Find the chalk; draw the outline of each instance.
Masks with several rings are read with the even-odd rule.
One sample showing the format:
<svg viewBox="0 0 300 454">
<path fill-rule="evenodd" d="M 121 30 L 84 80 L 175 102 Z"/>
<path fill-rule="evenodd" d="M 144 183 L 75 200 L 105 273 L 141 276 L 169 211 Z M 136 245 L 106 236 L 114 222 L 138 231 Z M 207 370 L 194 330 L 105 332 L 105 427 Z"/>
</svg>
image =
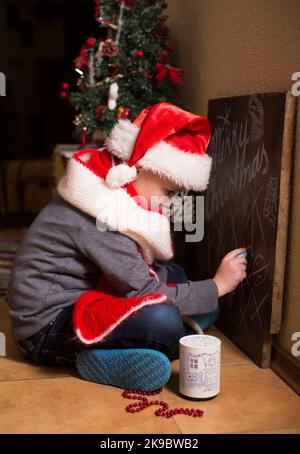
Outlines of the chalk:
<svg viewBox="0 0 300 454">
<path fill-rule="evenodd" d="M 247 257 L 247 252 L 241 252 L 243 253 L 239 253 L 236 257 Z"/>
<path fill-rule="evenodd" d="M 248 260 L 252 261 L 254 257 L 254 250 L 253 246 L 247 246 L 246 248 L 246 252 L 243 252 L 237 255 L 236 257 L 248 257 Z"/>
</svg>

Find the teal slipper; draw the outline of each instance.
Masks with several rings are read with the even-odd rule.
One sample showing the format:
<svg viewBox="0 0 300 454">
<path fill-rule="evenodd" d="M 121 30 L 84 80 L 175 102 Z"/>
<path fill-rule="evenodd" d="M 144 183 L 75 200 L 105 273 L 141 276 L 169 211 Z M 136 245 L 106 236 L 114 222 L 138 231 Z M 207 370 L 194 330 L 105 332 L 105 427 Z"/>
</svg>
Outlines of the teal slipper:
<svg viewBox="0 0 300 454">
<path fill-rule="evenodd" d="M 152 391 L 164 386 L 170 378 L 172 370 L 170 360 L 162 353 L 158 351 L 149 349 L 115 349 L 109 350 L 93 349 L 89 349 L 81 352 L 77 355 L 76 362 L 77 369 L 80 377 L 86 380 L 102 384 L 115 386 L 124 389 L 128 389 L 146 391 Z"/>
</svg>

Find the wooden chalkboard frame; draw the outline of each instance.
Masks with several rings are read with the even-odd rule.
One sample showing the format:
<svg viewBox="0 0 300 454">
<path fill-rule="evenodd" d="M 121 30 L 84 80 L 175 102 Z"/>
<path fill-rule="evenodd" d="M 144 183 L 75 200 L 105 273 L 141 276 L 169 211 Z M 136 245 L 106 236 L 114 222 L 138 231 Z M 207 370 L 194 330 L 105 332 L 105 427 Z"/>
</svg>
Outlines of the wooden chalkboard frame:
<svg viewBox="0 0 300 454">
<path fill-rule="evenodd" d="M 286 253 L 288 233 L 288 223 L 290 208 L 291 180 L 291 176 L 293 160 L 292 159 L 295 130 L 296 99 L 289 90 L 286 95 L 284 126 L 282 152 L 281 169 L 279 199 L 278 223 L 276 243 L 275 263 L 273 287 L 272 308 L 271 319 L 270 334 L 275 334 L 279 332 L 281 324 L 283 296 L 285 270 L 286 266 Z M 268 360 L 267 365 L 271 362 Z"/>
</svg>

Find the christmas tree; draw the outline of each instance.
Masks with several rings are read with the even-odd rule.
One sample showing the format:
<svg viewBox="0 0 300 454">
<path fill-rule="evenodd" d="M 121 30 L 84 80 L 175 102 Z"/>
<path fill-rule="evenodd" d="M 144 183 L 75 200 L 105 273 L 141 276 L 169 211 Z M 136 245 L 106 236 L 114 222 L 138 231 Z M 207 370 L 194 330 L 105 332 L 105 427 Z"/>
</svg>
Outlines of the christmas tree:
<svg viewBox="0 0 300 454">
<path fill-rule="evenodd" d="M 95 0 L 95 18 L 99 25 L 99 31 L 100 37 L 89 37 L 81 48 L 79 56 L 74 61 L 76 70 L 80 75 L 77 83 L 78 91 L 70 93 L 70 101 L 77 113 L 74 122 L 78 130 L 82 135 L 84 141 L 97 131 L 101 131 L 102 137 L 109 133 L 117 120 L 126 118 L 133 120 L 143 108 L 161 101 L 168 101 L 176 104 L 177 100 L 174 87 L 182 82 L 183 70 L 170 66 L 170 55 L 174 48 L 170 47 L 168 28 L 166 24 L 167 16 L 162 14 L 167 5 L 163 0 Z"/>
</svg>

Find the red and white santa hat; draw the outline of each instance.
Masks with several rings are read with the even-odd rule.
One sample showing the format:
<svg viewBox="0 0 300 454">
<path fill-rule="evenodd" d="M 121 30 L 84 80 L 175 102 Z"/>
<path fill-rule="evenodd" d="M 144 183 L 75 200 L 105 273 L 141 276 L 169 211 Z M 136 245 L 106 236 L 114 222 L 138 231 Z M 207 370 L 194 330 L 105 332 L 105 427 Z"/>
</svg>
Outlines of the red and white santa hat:
<svg viewBox="0 0 300 454">
<path fill-rule="evenodd" d="M 209 180 L 212 158 L 205 154 L 210 140 L 210 124 L 208 120 L 185 111 L 169 103 L 162 102 L 143 110 L 133 123 L 128 120 L 120 120 L 114 127 L 107 141 L 106 146 L 99 150 L 87 148 L 76 152 L 68 164 L 67 170 L 57 186 L 58 194 L 68 202 L 106 225 L 111 229 L 118 231 L 132 238 L 139 244 L 144 258 L 150 265 L 154 259 L 167 260 L 173 258 L 174 250 L 171 236 L 169 219 L 163 212 L 146 208 L 139 202 L 137 192 L 131 182 L 137 178 L 137 168 L 143 168 L 165 177 L 181 187 L 201 191 L 205 189 Z M 121 159 L 122 163 L 118 164 L 115 156 Z"/>
<path fill-rule="evenodd" d="M 125 162 L 111 168 L 106 177 L 106 182 L 110 188 L 119 188 L 134 180 L 137 175 L 137 168 L 146 169 L 168 179 L 177 185 L 188 190 L 202 191 L 206 189 L 210 177 L 212 158 L 206 154 L 211 136 L 211 128 L 209 120 L 201 116 L 195 115 L 167 102 L 160 102 L 152 106 L 145 108 L 133 122 L 126 119 L 120 119 L 113 128 L 105 144 L 111 153 Z"/>
</svg>

